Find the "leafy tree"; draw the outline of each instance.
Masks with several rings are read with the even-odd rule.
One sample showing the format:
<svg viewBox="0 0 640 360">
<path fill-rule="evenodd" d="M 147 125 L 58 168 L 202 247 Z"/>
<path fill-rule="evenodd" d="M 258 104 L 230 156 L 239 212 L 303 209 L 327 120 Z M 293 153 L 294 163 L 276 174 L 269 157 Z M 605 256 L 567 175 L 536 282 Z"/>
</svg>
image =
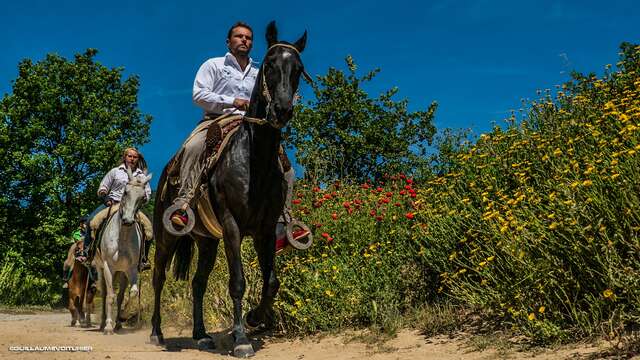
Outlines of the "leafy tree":
<svg viewBox="0 0 640 360">
<path fill-rule="evenodd" d="M 108 68 L 93 60 L 98 50 L 88 49 L 82 54 L 76 54 L 74 62 L 54 54 L 47 55 L 45 59 L 36 63 L 26 58 L 18 64 L 18 77 L 12 84 L 12 93 L 4 96 L 0 102 L 0 156 L 3 160 L 0 166 L 0 220 L 0 234 L 4 238 L 0 245 L 0 254 L 18 254 L 30 272 L 47 280 L 46 285 L 58 278 L 69 241 L 67 236 L 77 225 L 79 217 L 99 204 L 95 191 L 103 175 L 116 164 L 125 146 L 144 144 L 148 139 L 151 116 L 142 114 L 138 108 L 137 99 L 139 80 L 137 76 L 123 77 L 123 68 Z"/>
<path fill-rule="evenodd" d="M 398 89 L 394 87 L 373 99 L 361 88 L 364 84 L 371 81 L 380 70 L 374 70 L 361 77 L 356 76 L 357 65 L 349 55 L 346 59 L 348 73 L 331 67 L 326 75 L 317 77 L 317 83 L 313 85 L 315 99 L 296 107 L 297 112 L 286 135 L 288 146 L 297 149 L 297 160 L 305 169 L 305 177 L 314 181 L 324 181 L 336 178 L 348 178 L 354 180 L 379 179 L 384 173 L 411 172 L 428 162 L 425 156 L 427 148 L 435 132 L 432 122 L 437 103 L 433 103 L 424 111 L 411 112 L 407 109 L 408 103 L 406 99 L 398 101 L 392 100 Z"/>
</svg>

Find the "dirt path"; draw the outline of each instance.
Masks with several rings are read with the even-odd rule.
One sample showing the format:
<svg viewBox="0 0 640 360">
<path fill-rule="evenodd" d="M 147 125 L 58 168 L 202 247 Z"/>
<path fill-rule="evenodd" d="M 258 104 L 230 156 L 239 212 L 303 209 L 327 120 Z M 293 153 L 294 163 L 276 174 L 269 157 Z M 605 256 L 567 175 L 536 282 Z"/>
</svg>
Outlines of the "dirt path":
<svg viewBox="0 0 640 360">
<path fill-rule="evenodd" d="M 170 360 L 189 359 L 230 359 L 231 341 L 230 336 L 222 332 L 212 334 L 216 340 L 217 350 L 206 352 L 195 349 L 190 337 L 190 331 L 180 332 L 174 329 L 163 329 L 167 347 L 158 347 L 148 344 L 150 329 L 135 330 L 126 328 L 119 334 L 105 337 L 95 326 L 87 329 L 69 326 L 70 314 L 61 312 L 46 312 L 29 314 L 0 314 L 0 359 L 120 359 Z M 565 348 L 537 353 L 520 353 L 512 351 L 500 351 L 493 348 L 479 352 L 464 339 L 450 339 L 446 337 L 425 338 L 413 331 L 401 331 L 398 337 L 383 344 L 366 344 L 352 340 L 353 336 L 328 336 L 302 340 L 288 340 L 269 338 L 252 338 L 256 354 L 255 359 L 331 360 L 344 359 L 391 360 L 402 359 L 469 359 L 532 358 L 541 359 L 586 358 L 598 351 L 597 347 L 587 346 Z M 10 351 L 11 346 L 91 346 L 91 352 L 22 352 Z M 99 319 L 94 315 L 93 322 Z"/>
</svg>

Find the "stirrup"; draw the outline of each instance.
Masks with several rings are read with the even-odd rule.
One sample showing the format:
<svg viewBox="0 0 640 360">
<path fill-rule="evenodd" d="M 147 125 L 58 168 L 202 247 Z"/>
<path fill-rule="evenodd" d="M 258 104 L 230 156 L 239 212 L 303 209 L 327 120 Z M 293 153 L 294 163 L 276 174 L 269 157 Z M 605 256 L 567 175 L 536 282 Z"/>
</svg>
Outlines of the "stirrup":
<svg viewBox="0 0 640 360">
<path fill-rule="evenodd" d="M 312 245 L 313 241 L 313 235 L 308 226 L 301 222 L 297 220 L 293 220 L 287 224 L 286 231 L 286 235 L 288 243 L 294 248 L 300 250 L 306 250 Z M 294 239 L 294 227 L 304 231 L 304 236 L 296 236 Z M 308 240 L 304 241 L 305 237 Z"/>
<path fill-rule="evenodd" d="M 162 223 L 166 231 L 172 235 L 177 236 L 182 236 L 186 235 L 191 232 L 191 231 L 195 225 L 195 215 L 193 211 L 190 207 L 183 209 L 183 203 L 178 203 L 172 205 L 164 211 L 162 218 Z M 174 212 L 179 210 L 183 210 L 187 212 L 187 223 L 183 228 L 179 230 L 175 228 L 173 222 L 172 224 L 171 218 Z"/>
</svg>

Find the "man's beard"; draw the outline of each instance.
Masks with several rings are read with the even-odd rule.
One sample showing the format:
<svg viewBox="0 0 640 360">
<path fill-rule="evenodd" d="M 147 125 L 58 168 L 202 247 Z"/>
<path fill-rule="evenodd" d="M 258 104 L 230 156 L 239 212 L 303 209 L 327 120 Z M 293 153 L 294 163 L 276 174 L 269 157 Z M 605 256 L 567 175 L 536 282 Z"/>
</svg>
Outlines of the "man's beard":
<svg viewBox="0 0 640 360">
<path fill-rule="evenodd" d="M 243 49 L 239 48 L 239 47 L 234 50 L 234 55 L 242 56 L 245 57 L 249 55 L 250 50 L 249 48 Z"/>
</svg>

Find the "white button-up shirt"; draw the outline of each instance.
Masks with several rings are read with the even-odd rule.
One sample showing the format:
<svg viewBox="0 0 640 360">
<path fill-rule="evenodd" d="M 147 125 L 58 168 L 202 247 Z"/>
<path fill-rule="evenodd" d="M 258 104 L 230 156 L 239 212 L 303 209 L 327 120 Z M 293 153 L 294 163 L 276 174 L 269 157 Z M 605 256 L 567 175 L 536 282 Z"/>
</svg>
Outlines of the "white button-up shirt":
<svg viewBox="0 0 640 360">
<path fill-rule="evenodd" d="M 110 170 L 101 181 L 98 192 L 102 190 L 106 191 L 108 193 L 107 198 L 116 202 L 120 202 L 127 184 L 129 180 L 127 172 L 124 164 L 123 164 Z M 145 186 L 145 201 L 149 200 L 151 193 L 149 182 Z M 144 175 L 143 171 L 138 168 L 132 172 L 133 176 L 136 177 Z"/>
<path fill-rule="evenodd" d="M 235 57 L 231 53 L 227 53 L 224 57 L 211 58 L 201 65 L 195 77 L 193 88 L 193 101 L 204 110 L 205 113 L 233 113 L 244 114 L 244 112 L 233 107 L 234 98 L 237 98 L 249 100 L 251 96 L 258 72 L 258 70 L 254 65 L 253 60 L 249 58 L 249 63 L 243 72 Z"/>
</svg>

